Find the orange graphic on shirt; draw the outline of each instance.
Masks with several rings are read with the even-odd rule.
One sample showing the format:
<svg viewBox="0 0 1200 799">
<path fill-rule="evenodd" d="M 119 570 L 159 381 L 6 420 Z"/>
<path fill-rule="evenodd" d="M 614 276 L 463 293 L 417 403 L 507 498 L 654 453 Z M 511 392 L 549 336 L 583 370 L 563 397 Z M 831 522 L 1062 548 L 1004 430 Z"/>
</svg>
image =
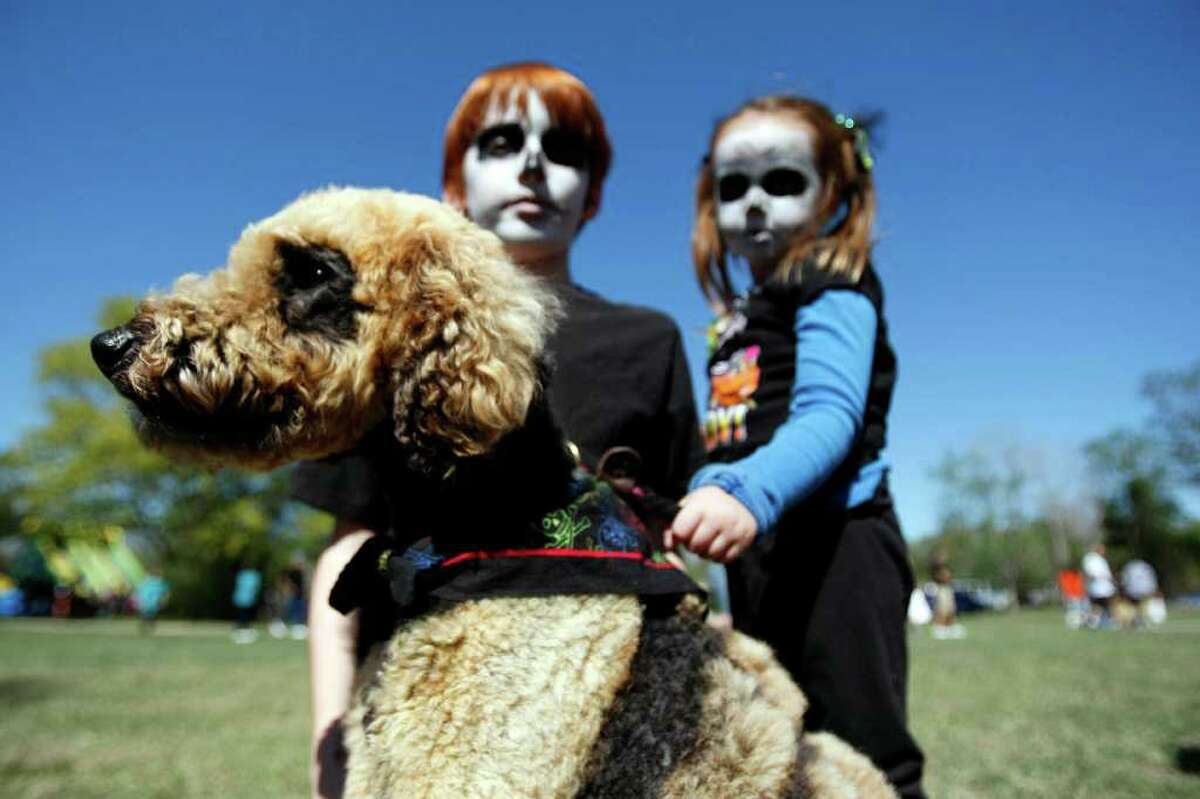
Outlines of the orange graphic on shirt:
<svg viewBox="0 0 1200 799">
<path fill-rule="evenodd" d="M 761 373 L 757 363 L 761 348 L 756 345 L 735 352 L 728 360 L 715 363 L 710 369 L 711 393 L 709 407 L 730 407 L 745 403 L 758 388 Z"/>
<path fill-rule="evenodd" d="M 746 416 L 753 403 L 751 398 L 759 386 L 761 371 L 757 364 L 761 349 L 758 345 L 736 351 L 726 360 L 715 363 L 710 368 L 710 379 L 711 391 L 704 426 L 704 435 L 707 449 L 712 451 L 717 445 L 743 441 L 747 439 Z"/>
</svg>

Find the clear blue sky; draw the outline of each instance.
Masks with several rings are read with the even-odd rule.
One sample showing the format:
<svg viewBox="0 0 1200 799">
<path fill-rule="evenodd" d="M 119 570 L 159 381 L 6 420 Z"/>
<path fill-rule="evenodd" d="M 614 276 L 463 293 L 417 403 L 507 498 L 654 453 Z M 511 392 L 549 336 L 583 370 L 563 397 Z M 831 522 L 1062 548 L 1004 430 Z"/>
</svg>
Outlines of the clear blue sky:
<svg viewBox="0 0 1200 799">
<path fill-rule="evenodd" d="M 0 321 L 0 447 L 40 420 L 34 354 L 46 343 L 91 332 L 101 298 L 167 285 L 179 272 L 217 267 L 240 229 L 308 189 L 331 183 L 386 186 L 437 194 L 442 125 L 472 75 L 498 63 L 537 57 L 574 70 L 595 90 L 608 121 L 616 157 L 601 216 L 583 233 L 573 262 L 576 280 L 614 298 L 654 306 L 673 314 L 686 334 L 695 380 L 700 381 L 706 311 L 692 282 L 687 252 L 693 175 L 714 119 L 751 95 L 783 91 L 814 95 L 839 109 L 880 108 L 888 113 L 877 170 L 882 212 L 877 255 L 902 374 L 892 416 L 893 485 L 908 535 L 926 534 L 936 522 L 937 489 L 927 472 L 944 452 L 992 436 L 1015 436 L 1049 454 L 1049 470 L 1068 473 L 1078 444 L 1147 413 L 1136 388 L 1148 369 L 1183 366 L 1199 356 L 1200 244 L 1200 4 L 1183 2 L 705 4 L 641 3 L 635 12 L 600 4 L 313 3 L 309 2 L 102 3 L 7 0 L 0 4 L 0 240 L 6 302 Z"/>
</svg>

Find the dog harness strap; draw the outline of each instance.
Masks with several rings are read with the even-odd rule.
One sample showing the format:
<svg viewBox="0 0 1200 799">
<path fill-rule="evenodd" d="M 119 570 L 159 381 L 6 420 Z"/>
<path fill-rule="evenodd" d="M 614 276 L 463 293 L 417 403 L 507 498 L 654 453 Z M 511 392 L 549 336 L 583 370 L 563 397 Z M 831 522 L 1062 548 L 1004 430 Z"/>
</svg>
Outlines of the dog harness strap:
<svg viewBox="0 0 1200 799">
<path fill-rule="evenodd" d="M 545 515 L 539 522 L 494 538 L 496 546 L 487 548 L 456 546 L 452 534 L 433 535 L 431 547 L 404 547 L 399 542 L 380 536 L 365 543 L 345 567 L 330 595 L 330 604 L 344 614 L 382 601 L 407 615 L 421 611 L 429 599 L 456 600 L 561 594 L 618 594 L 660 598 L 705 593 L 686 573 L 667 561 L 657 541 L 661 540 L 624 499 L 638 500 L 641 496 L 636 490 L 598 478 L 580 469 L 573 475 L 569 503 Z"/>
<path fill-rule="evenodd" d="M 703 595 L 703 590 L 684 572 L 658 556 L 632 552 L 608 552 L 592 550 L 514 549 L 461 553 L 449 558 L 437 568 L 418 573 L 419 593 L 445 600 L 461 600 L 505 596 L 540 596 L 558 594 L 620 594 L 644 596 L 682 596 L 692 593 Z"/>
</svg>

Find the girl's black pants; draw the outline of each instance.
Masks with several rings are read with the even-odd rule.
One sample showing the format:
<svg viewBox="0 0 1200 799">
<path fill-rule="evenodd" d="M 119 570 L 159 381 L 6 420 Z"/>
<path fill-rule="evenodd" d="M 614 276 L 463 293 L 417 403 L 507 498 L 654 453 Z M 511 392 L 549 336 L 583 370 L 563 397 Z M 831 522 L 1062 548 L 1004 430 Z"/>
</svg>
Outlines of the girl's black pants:
<svg viewBox="0 0 1200 799">
<path fill-rule="evenodd" d="M 811 502 L 791 510 L 781 521 L 774 534 L 761 538 L 744 555 L 728 567 L 731 607 L 735 628 L 768 643 L 809 699 L 804 728 L 832 732 L 869 757 L 887 776 L 902 797 L 924 797 L 921 785 L 924 756 L 906 727 L 907 661 L 905 627 L 908 601 L 915 582 L 885 480 L 873 500 L 848 510 L 817 509 Z"/>
</svg>

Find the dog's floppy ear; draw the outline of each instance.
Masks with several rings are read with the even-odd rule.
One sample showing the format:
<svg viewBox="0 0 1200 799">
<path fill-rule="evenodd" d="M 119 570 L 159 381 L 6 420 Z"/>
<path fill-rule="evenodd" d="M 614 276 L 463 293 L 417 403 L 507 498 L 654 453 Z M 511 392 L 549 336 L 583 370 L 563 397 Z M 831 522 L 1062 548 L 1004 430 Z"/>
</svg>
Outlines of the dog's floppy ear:
<svg viewBox="0 0 1200 799">
<path fill-rule="evenodd" d="M 406 275 L 403 286 L 393 277 L 392 286 L 405 296 L 393 317 L 400 327 L 393 332 L 395 358 L 393 363 L 395 436 L 431 468 L 438 468 L 448 459 L 485 453 L 505 434 L 521 425 L 540 384 L 539 361 L 547 336 L 558 315 L 559 302 L 544 285 L 509 262 L 497 238 L 463 219 L 460 229 L 430 226 L 411 237 L 403 255 L 408 262 L 392 273 Z"/>
</svg>

